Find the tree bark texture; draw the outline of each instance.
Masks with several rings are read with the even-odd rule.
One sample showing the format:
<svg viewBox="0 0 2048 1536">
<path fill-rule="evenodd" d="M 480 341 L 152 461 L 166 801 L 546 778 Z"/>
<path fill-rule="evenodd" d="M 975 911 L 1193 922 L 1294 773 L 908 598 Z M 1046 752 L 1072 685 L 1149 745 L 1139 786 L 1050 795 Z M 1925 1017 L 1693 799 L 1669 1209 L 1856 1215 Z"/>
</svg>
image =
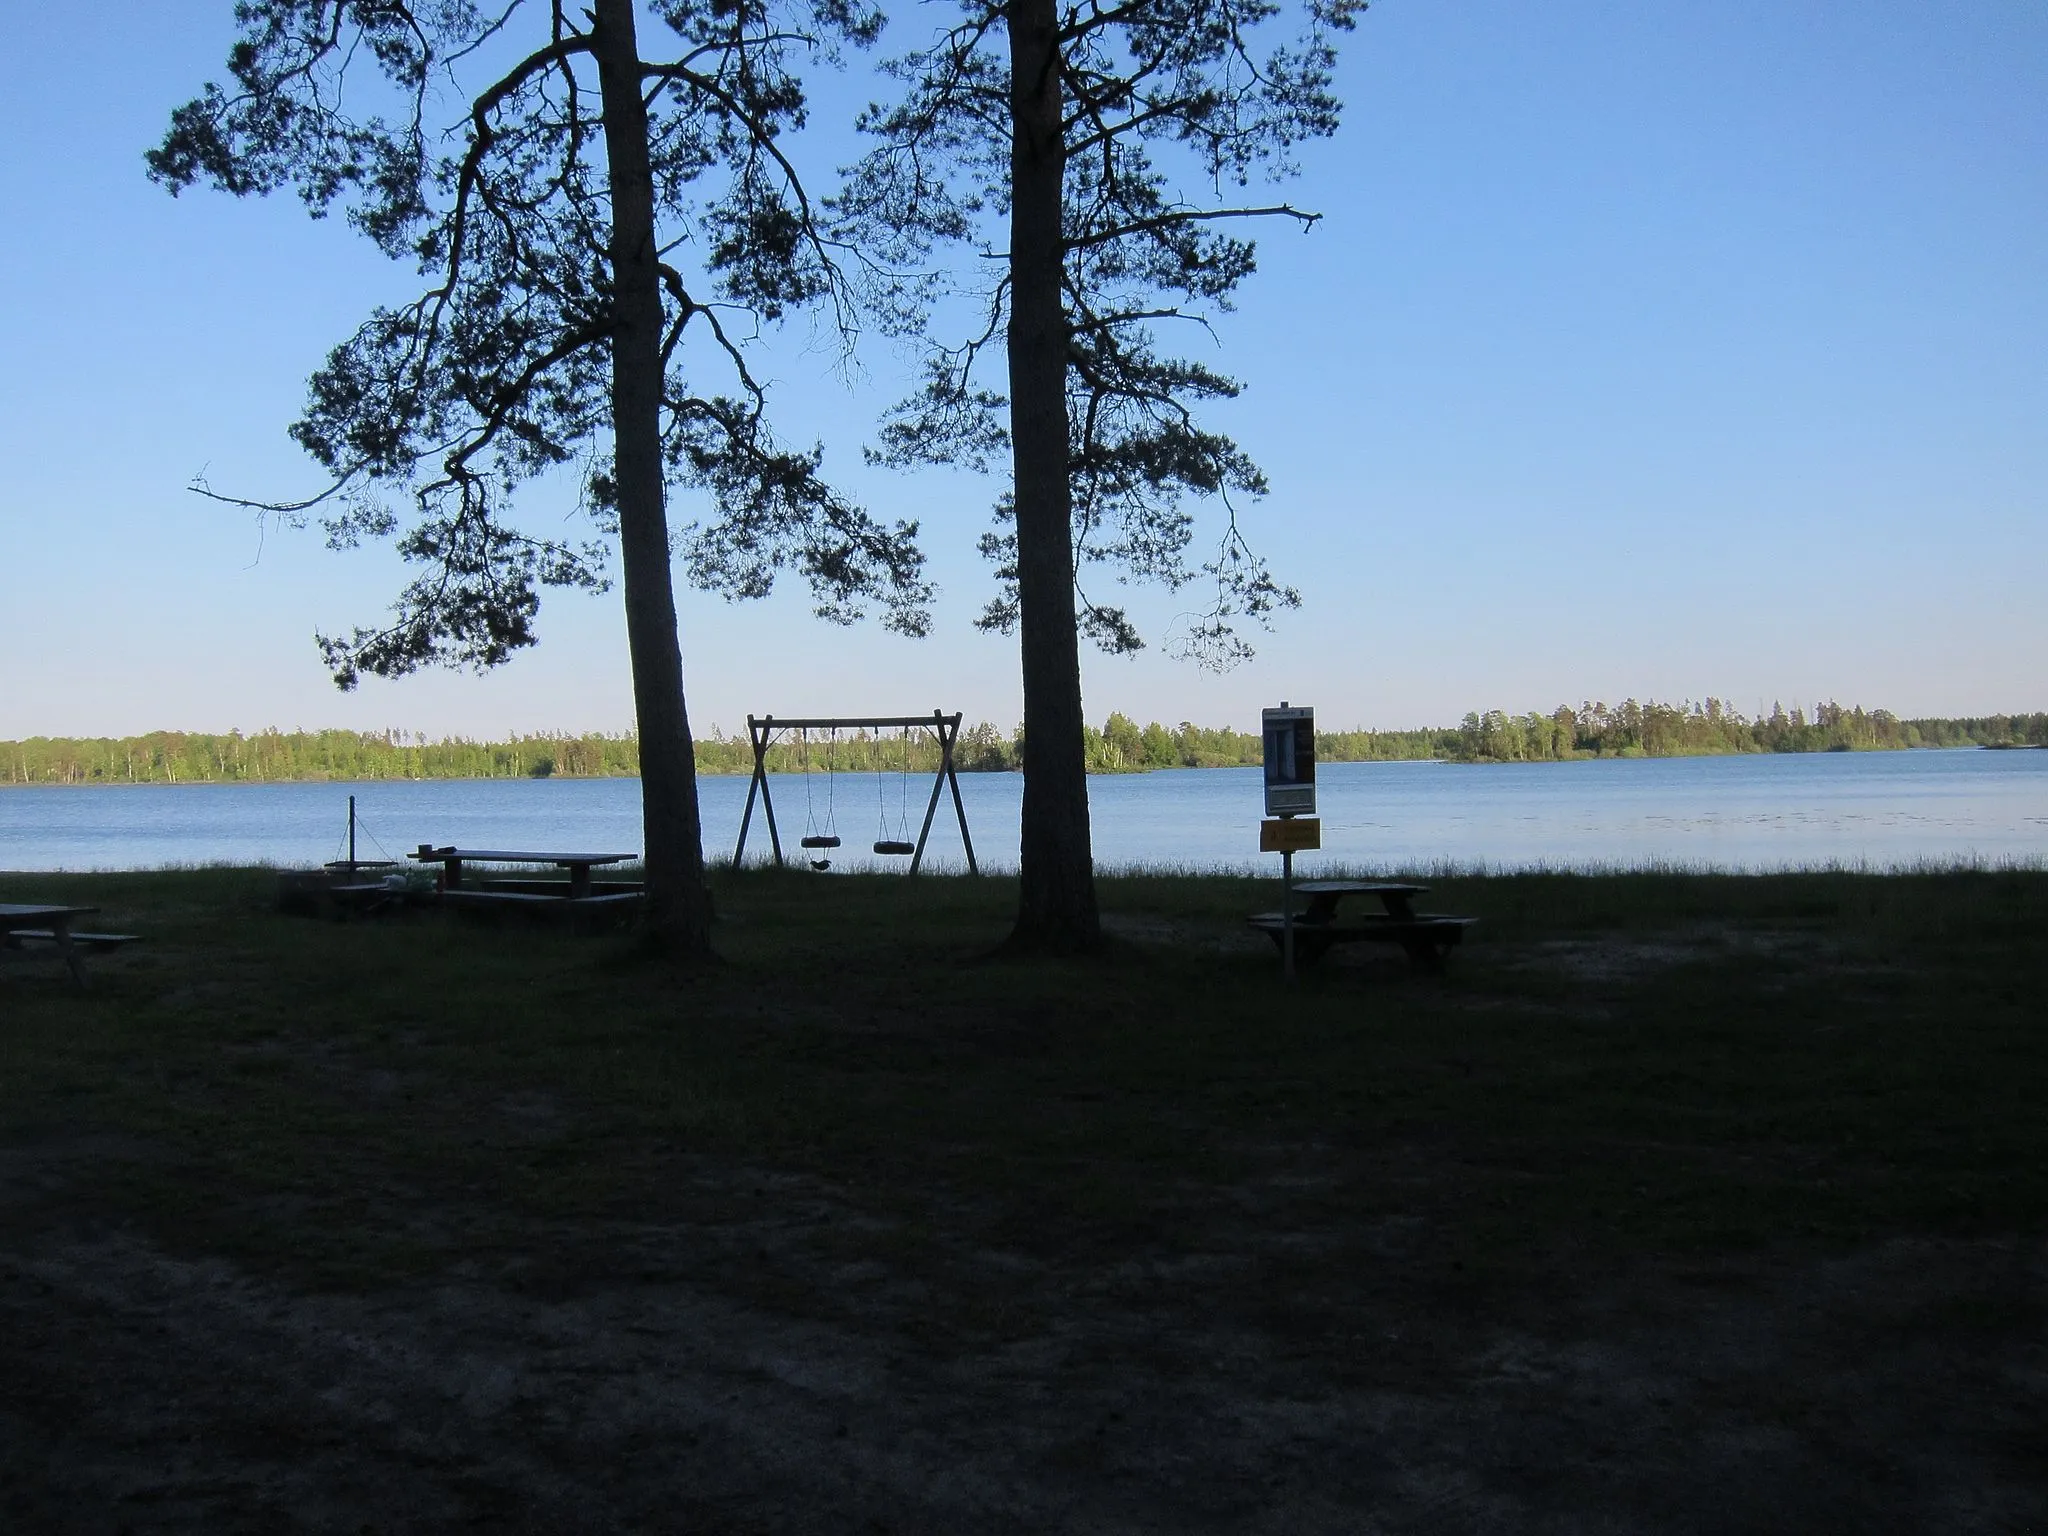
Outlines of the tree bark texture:
<svg viewBox="0 0 2048 1536">
<path fill-rule="evenodd" d="M 1033 949 L 1080 950 L 1099 944 L 1100 928 L 1093 877 L 1075 602 L 1066 385 L 1069 339 L 1063 294 L 1063 205 L 1065 156 L 1056 0 L 1009 0 L 1012 111 L 1011 304 L 1007 343 L 1011 412 L 1025 748 L 1020 903 L 1012 944 Z"/>
<path fill-rule="evenodd" d="M 653 189 L 633 0 L 595 0 L 592 40 L 600 81 L 612 211 L 611 252 L 614 318 L 611 391 L 623 587 L 640 747 L 648 922 L 661 948 L 678 955 L 709 953 L 711 908 L 705 879 L 693 747 L 687 716 L 674 596 L 661 443 L 663 317 L 654 229 Z"/>
</svg>

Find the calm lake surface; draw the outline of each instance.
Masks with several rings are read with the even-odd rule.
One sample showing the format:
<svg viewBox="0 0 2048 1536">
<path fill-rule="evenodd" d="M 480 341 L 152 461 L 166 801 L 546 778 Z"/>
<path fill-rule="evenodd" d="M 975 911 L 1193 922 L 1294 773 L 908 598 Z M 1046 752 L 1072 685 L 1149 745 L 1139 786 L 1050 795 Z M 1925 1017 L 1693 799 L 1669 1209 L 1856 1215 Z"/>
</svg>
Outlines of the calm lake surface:
<svg viewBox="0 0 2048 1536">
<path fill-rule="evenodd" d="M 1298 859 L 1298 869 L 1629 867 L 1657 863 L 1726 870 L 1763 870 L 1834 864 L 1895 868 L 1929 862 L 2048 863 L 2048 751 L 1961 750 L 1572 762 L 1534 765 L 1324 764 L 1318 774 L 1325 849 Z M 349 792 L 358 795 L 362 856 L 399 855 L 421 843 L 599 852 L 641 849 L 638 780 L 545 780 L 0 788 L 0 870 L 97 870 L 208 863 L 312 865 L 339 855 Z M 1102 866 L 1271 867 L 1255 850 L 1262 795 L 1258 769 L 1205 769 L 1091 778 L 1094 847 Z M 811 778 L 809 821 L 822 829 L 829 813 L 844 841 L 834 867 L 903 866 L 866 851 L 880 835 L 894 836 L 907 800 L 912 839 L 931 781 L 870 774 Z M 1016 774 L 960 775 L 975 850 L 984 869 L 1015 867 L 1022 779 Z M 713 776 L 700 782 L 708 854 L 728 857 L 736 839 L 747 780 Z M 788 857 L 806 827 L 806 782 L 793 774 L 771 781 Z M 956 869 L 964 863 L 948 796 L 934 827 L 927 862 Z M 768 842 L 757 811 L 747 855 L 766 857 Z"/>
</svg>

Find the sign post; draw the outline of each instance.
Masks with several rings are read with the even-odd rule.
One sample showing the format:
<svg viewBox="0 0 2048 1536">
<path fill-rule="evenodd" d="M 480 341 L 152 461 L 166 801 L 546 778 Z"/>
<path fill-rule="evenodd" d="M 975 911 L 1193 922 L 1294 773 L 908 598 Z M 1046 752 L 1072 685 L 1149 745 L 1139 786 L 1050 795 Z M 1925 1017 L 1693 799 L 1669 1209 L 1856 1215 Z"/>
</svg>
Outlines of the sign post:
<svg viewBox="0 0 2048 1536">
<path fill-rule="evenodd" d="M 1283 862 L 1283 977 L 1289 985 L 1295 980 L 1292 858 L 1296 851 L 1320 848 L 1320 820 L 1316 817 L 1314 708 L 1294 707 L 1283 701 L 1281 707 L 1262 710 L 1262 723 L 1266 820 L 1261 823 L 1261 851 L 1280 851 Z"/>
</svg>

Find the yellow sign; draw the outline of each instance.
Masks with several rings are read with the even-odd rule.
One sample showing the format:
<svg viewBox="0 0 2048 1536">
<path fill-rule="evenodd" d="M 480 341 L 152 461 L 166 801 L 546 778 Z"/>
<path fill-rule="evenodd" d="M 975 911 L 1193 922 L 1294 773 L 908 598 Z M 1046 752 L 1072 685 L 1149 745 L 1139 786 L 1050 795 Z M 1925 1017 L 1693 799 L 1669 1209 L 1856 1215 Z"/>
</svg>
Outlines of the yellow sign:
<svg viewBox="0 0 2048 1536">
<path fill-rule="evenodd" d="M 1297 817 L 1285 819 L 1276 818 L 1263 820 L 1260 829 L 1260 852 L 1296 852 L 1321 848 L 1320 818 Z"/>
</svg>

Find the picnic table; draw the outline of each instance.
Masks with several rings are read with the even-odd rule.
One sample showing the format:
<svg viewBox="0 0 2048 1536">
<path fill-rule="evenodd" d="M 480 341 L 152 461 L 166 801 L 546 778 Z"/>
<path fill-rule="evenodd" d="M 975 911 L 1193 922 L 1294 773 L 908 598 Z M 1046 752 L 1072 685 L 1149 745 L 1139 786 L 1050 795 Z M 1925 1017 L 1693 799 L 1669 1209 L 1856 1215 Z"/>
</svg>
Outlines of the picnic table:
<svg viewBox="0 0 2048 1536">
<path fill-rule="evenodd" d="M 551 865 L 568 871 L 566 896 L 570 899 L 589 899 L 592 895 L 592 868 L 628 862 L 638 856 L 632 853 L 595 854 L 463 849 L 422 844 L 408 858 L 423 864 L 436 863 L 442 866 L 440 885 L 443 892 L 460 889 L 465 866 L 471 864 L 497 864 L 531 866 Z"/>
<path fill-rule="evenodd" d="M 441 865 L 438 902 L 486 917 L 514 916 L 567 924 L 573 931 L 595 931 L 631 918 L 644 902 L 644 888 L 638 882 L 606 882 L 600 890 L 592 876 L 593 869 L 638 858 L 632 853 L 566 853 L 526 850 L 468 849 L 423 845 L 408 857 L 420 863 Z M 469 887 L 463 884 L 465 866 L 478 864 L 551 865 L 567 871 L 568 879 L 499 879 Z"/>
<path fill-rule="evenodd" d="M 95 914 L 98 908 L 48 904 L 0 904 L 0 942 L 8 948 L 17 948 L 24 939 L 53 943 L 61 954 L 75 983 L 83 989 L 88 983 L 79 952 L 81 947 L 112 948 L 135 940 L 135 935 L 74 932 L 75 920 Z"/>
<path fill-rule="evenodd" d="M 1292 890 L 1309 898 L 1307 909 L 1294 915 L 1294 941 L 1303 962 L 1314 962 L 1336 943 L 1357 941 L 1398 943 L 1419 968 L 1440 968 L 1444 952 L 1461 942 L 1465 929 L 1478 921 L 1474 918 L 1416 912 L 1412 899 L 1426 893 L 1428 887 L 1404 882 L 1326 880 L 1297 883 Z M 1338 923 L 1339 906 L 1353 895 L 1377 898 L 1382 910 L 1353 923 Z M 1284 944 L 1285 914 L 1275 912 L 1252 915 L 1250 925 L 1271 937 L 1277 947 Z"/>
</svg>

